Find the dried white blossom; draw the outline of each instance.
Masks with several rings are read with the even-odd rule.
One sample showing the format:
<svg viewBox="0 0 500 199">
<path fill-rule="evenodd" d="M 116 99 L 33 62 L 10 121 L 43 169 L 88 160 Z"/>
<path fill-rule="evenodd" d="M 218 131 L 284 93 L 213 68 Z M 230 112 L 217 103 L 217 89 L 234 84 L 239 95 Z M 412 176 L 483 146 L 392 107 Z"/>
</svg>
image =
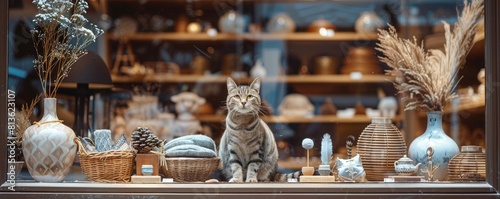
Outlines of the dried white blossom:
<svg viewBox="0 0 500 199">
<path fill-rule="evenodd" d="M 44 97 L 55 97 L 60 84 L 70 71 L 72 65 L 81 57 L 86 54 L 85 48 L 99 36 L 103 34 L 103 30 L 88 21 L 84 16 L 89 6 L 85 0 L 33 0 L 32 2 L 36 5 L 38 12 L 34 17 L 33 21 L 37 26 L 30 32 L 32 33 L 37 56 L 33 63 L 40 79 L 42 85 Z M 54 81 L 50 81 L 51 77 L 55 77 Z"/>
</svg>

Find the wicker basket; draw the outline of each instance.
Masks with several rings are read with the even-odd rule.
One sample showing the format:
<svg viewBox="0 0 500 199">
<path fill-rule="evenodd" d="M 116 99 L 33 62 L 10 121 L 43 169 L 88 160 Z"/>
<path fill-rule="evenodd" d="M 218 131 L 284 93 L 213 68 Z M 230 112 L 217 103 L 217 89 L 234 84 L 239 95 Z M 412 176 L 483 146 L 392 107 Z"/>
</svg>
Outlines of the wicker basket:
<svg viewBox="0 0 500 199">
<path fill-rule="evenodd" d="M 78 146 L 79 150 L 78 151 L 81 166 L 83 173 L 87 180 L 98 182 L 129 182 L 131 178 L 133 167 L 135 152 L 134 150 L 114 150 L 102 152 L 93 152 L 87 153 L 82 144 L 78 138 L 75 138 L 75 142 Z"/>
<path fill-rule="evenodd" d="M 178 158 L 166 158 L 167 162 L 166 171 L 168 176 L 173 178 L 177 182 L 199 182 L 199 181 L 203 182 L 212 178 L 213 174 L 218 167 L 220 158 L 196 158 L 180 157 Z"/>
</svg>

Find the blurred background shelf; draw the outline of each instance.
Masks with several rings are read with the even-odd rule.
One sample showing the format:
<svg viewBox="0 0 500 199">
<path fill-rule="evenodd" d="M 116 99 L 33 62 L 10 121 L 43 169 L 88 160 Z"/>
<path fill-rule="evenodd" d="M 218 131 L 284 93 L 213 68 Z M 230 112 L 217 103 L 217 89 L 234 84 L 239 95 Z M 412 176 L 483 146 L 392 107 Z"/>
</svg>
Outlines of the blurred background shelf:
<svg viewBox="0 0 500 199">
<path fill-rule="evenodd" d="M 247 40 L 251 41 L 270 40 L 304 41 L 340 41 L 363 40 L 377 40 L 377 34 L 373 33 L 342 32 L 336 32 L 331 36 L 323 36 L 318 33 L 248 33 L 242 34 L 220 33 L 212 35 L 205 33 L 139 33 L 119 35 L 109 34 L 109 39 L 114 40 L 143 41 L 161 40 L 166 41 L 172 40 L 173 41 L 179 40 L 180 41 L 226 41 Z"/>
<path fill-rule="evenodd" d="M 268 123 L 350 123 L 354 124 L 361 123 L 371 123 L 371 118 L 365 115 L 356 115 L 352 117 L 338 117 L 334 115 L 317 115 L 309 117 L 293 116 L 261 116 L 261 119 Z M 223 122 L 226 116 L 216 115 L 207 115 L 203 116 L 196 116 L 202 122 L 208 122 L 212 123 Z M 399 121 L 402 119 L 398 116 L 392 119 L 395 122 Z"/>
<path fill-rule="evenodd" d="M 383 75 L 363 75 L 359 78 L 348 75 L 284 75 L 282 76 L 267 77 L 263 78 L 263 82 L 280 83 L 319 83 L 323 84 L 342 83 L 389 83 L 394 80 L 395 77 Z M 215 76 L 193 75 L 182 75 L 160 74 L 156 74 L 154 75 L 146 75 L 128 76 L 112 75 L 112 79 L 114 83 L 141 83 L 146 82 L 169 83 L 226 83 L 227 76 Z M 237 82 L 246 83 L 250 83 L 254 78 L 233 78 Z"/>
</svg>

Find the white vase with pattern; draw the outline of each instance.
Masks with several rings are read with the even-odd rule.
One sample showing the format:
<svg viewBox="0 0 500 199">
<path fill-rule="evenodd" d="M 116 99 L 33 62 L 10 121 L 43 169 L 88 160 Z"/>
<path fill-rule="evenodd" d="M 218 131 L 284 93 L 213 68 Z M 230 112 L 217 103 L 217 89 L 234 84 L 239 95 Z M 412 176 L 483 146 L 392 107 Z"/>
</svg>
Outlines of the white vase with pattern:
<svg viewBox="0 0 500 199">
<path fill-rule="evenodd" d="M 46 98 L 44 101 L 44 114 L 41 120 L 28 128 L 23 135 L 23 152 L 28 171 L 34 180 L 42 182 L 62 182 L 69 172 L 73 163 L 76 153 L 76 146 L 74 142 L 75 134 L 73 130 L 64 124 L 58 119 L 56 110 L 57 102 L 57 98 Z"/>
</svg>

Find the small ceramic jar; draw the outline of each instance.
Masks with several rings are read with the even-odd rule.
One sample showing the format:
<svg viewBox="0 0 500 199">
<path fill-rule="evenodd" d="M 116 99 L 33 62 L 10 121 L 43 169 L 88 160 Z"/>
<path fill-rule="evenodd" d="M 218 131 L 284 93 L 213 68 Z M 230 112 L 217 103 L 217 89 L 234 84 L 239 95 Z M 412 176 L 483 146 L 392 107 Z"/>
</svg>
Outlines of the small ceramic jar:
<svg viewBox="0 0 500 199">
<path fill-rule="evenodd" d="M 142 165 L 141 169 L 142 175 L 148 176 L 153 174 L 153 165 Z"/>
</svg>

